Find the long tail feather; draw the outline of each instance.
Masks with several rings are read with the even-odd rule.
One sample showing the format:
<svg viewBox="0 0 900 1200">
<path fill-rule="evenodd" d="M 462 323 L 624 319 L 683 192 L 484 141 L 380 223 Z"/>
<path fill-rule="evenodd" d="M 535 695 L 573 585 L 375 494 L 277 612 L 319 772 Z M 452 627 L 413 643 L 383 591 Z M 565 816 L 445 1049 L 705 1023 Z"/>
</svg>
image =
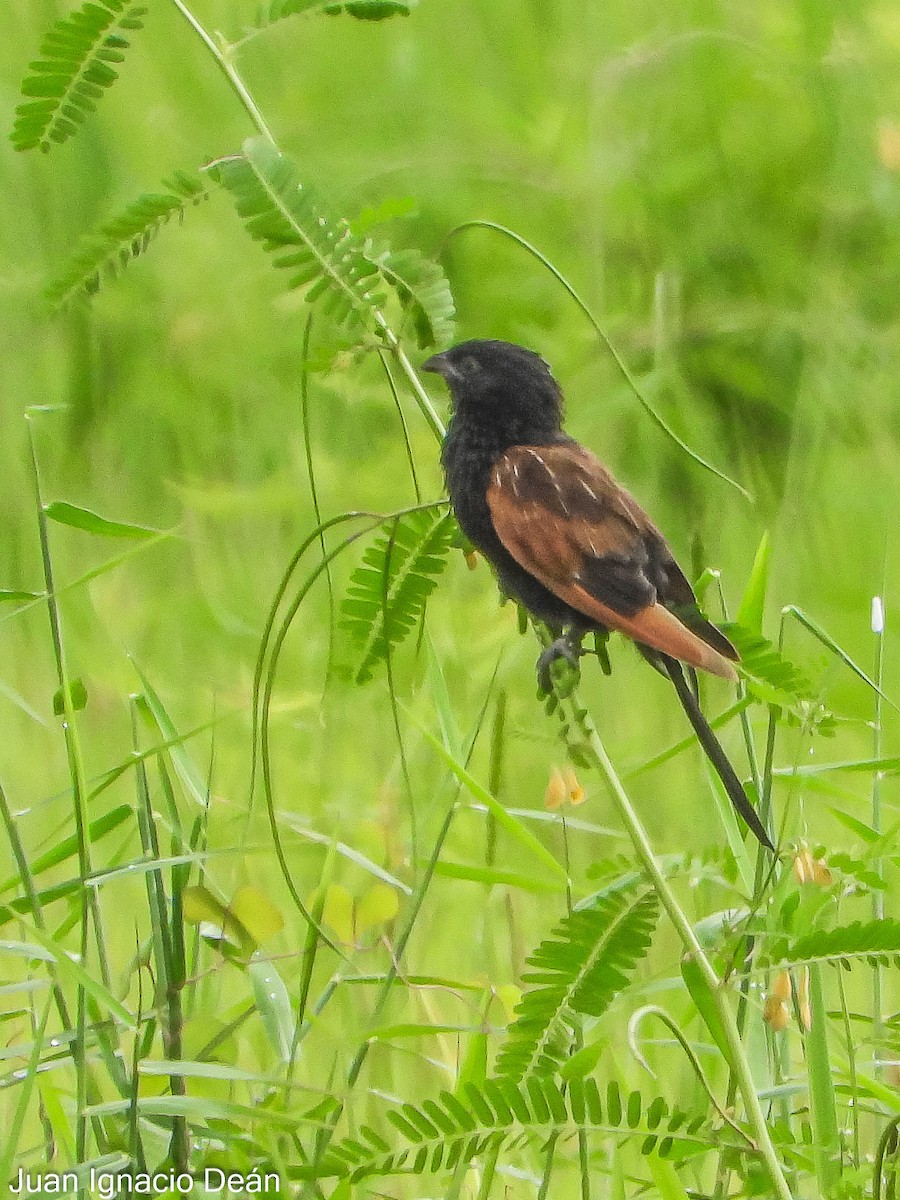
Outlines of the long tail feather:
<svg viewBox="0 0 900 1200">
<path fill-rule="evenodd" d="M 774 853 L 774 847 L 768 835 L 725 753 L 700 709 L 699 704 L 686 679 L 680 663 L 667 656 L 662 656 L 662 663 L 674 686 L 679 699 L 700 743 L 722 783 L 735 810 L 762 845 Z"/>
</svg>

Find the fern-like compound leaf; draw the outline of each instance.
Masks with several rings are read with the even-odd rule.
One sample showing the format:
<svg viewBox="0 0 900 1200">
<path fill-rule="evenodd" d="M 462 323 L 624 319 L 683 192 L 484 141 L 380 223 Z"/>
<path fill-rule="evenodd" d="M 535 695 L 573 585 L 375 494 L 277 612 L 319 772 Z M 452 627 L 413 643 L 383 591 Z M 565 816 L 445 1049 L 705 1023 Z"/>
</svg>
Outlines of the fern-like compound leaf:
<svg viewBox="0 0 900 1200">
<path fill-rule="evenodd" d="M 813 931 L 794 939 L 780 939 L 771 946 L 764 959 L 771 965 L 783 964 L 797 966 L 815 963 L 824 963 L 849 969 L 854 961 L 900 965 L 900 922 L 889 918 L 867 922 L 856 922 L 828 930 Z"/>
<path fill-rule="evenodd" d="M 306 289 L 304 298 L 361 339 L 367 332 L 391 342 L 382 310 L 390 295 L 410 317 L 422 347 L 445 343 L 452 334 L 453 301 L 442 269 L 414 251 L 395 252 L 376 248 L 370 239 L 355 234 L 347 220 L 331 214 L 322 198 L 302 180 L 294 162 L 261 136 L 245 143 L 242 153 L 211 163 L 207 170 L 232 193 L 249 234 L 273 255 L 274 266 L 290 273 L 289 287 Z"/>
<path fill-rule="evenodd" d="M 424 509 L 391 521 L 385 530 L 365 552 L 362 565 L 353 573 L 342 607 L 342 626 L 349 631 L 360 646 L 359 664 L 355 673 L 356 683 L 371 679 L 375 670 L 415 627 L 445 565 L 454 537 L 454 522 L 450 515 Z"/>
<path fill-rule="evenodd" d="M 568 1014 L 573 1013 L 600 1016 L 628 981 L 628 975 L 648 950 L 658 913 L 658 905 L 654 892 L 633 893 L 613 893 L 600 900 L 594 907 L 571 912 L 529 958 L 528 963 L 536 969 L 522 978 L 532 986 L 523 996 L 498 1059 L 497 1070 L 502 1076 L 516 1080 L 556 1072 L 560 1058 L 554 1047 Z"/>
<path fill-rule="evenodd" d="M 393 289 L 404 312 L 412 322 L 420 348 L 445 345 L 451 340 L 454 327 L 455 307 L 446 276 L 440 266 L 413 249 L 394 251 L 387 249 L 379 251 L 368 243 L 366 252 L 377 264 L 382 275 Z"/>
<path fill-rule="evenodd" d="M 345 14 L 360 20 L 378 21 L 397 15 L 409 15 L 417 0 L 271 0 L 260 23 L 271 23 L 290 16 L 306 13 L 318 13 L 328 15 L 338 15 Z"/>
<path fill-rule="evenodd" d="M 760 701 L 788 708 L 795 707 L 812 699 L 813 693 L 809 680 L 798 668 L 783 656 L 773 643 L 740 625 L 732 623 L 721 626 L 724 633 L 733 643 L 741 655 L 740 670 L 749 690 Z"/>
<path fill-rule="evenodd" d="M 180 172 L 164 184 L 168 191 L 140 196 L 116 217 L 83 239 L 65 268 L 48 284 L 45 293 L 52 307 L 59 310 L 79 296 L 92 295 L 98 290 L 104 277 L 115 278 L 129 262 L 143 254 L 165 224 L 175 218 L 180 220 L 188 209 L 208 197 L 201 181 L 188 173 Z"/>
<path fill-rule="evenodd" d="M 37 148 L 48 153 L 53 143 L 62 143 L 75 134 L 105 92 L 118 78 L 117 68 L 130 44 L 129 36 L 142 28 L 147 7 L 122 0 L 90 0 L 70 16 L 55 23 L 47 33 L 40 50 L 41 58 L 30 64 L 30 73 L 23 82 L 22 93 L 30 99 L 18 107 L 11 138 L 16 150 Z"/>
<path fill-rule="evenodd" d="M 602 1096 L 594 1078 L 572 1079 L 565 1090 L 549 1078 L 531 1076 L 526 1083 L 517 1083 L 508 1078 L 492 1078 L 479 1085 L 468 1083 L 454 1095 L 446 1091 L 418 1106 L 406 1104 L 388 1109 L 386 1117 L 394 1130 L 394 1147 L 367 1126 L 361 1129 L 358 1137 L 335 1142 L 315 1165 L 298 1170 L 298 1178 L 343 1178 L 356 1182 L 374 1176 L 430 1173 L 455 1170 L 461 1161 L 467 1161 L 488 1151 L 521 1150 L 530 1143 L 544 1145 L 559 1138 L 562 1147 L 576 1131 L 619 1140 L 634 1138 L 641 1154 L 681 1160 L 726 1144 L 737 1150 L 748 1150 L 748 1143 L 734 1139 L 729 1131 L 711 1130 L 706 1111 L 670 1110 L 661 1096 L 647 1100 L 638 1090 L 623 1096 L 615 1082 L 610 1082 Z"/>
<path fill-rule="evenodd" d="M 331 218 L 314 190 L 302 182 L 294 162 L 262 137 L 246 141 L 242 153 L 211 163 L 207 170 L 234 195 L 238 212 L 251 236 L 276 256 L 273 265 L 290 273 L 289 287 L 307 288 L 306 299 L 311 303 L 321 301 L 322 308 L 339 324 L 352 325 L 359 333 L 378 325 L 378 312 L 385 299 L 377 267 L 364 255 L 364 241 L 354 236 L 345 220 Z"/>
</svg>

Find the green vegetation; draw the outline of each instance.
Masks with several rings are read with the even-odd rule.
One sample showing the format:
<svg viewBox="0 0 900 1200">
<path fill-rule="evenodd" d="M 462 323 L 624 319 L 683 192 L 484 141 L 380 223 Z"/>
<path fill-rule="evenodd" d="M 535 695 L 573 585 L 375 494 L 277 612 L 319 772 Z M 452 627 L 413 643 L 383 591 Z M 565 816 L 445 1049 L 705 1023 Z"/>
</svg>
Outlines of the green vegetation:
<svg viewBox="0 0 900 1200">
<path fill-rule="evenodd" d="M 891 632 L 900 487 L 900 19 L 888 3 L 633 6 L 502 0 L 301 2 L 45 0 L 5 7 L 1 43 L 10 137 L 4 193 L 2 531 L 0 542 L 0 1178 L 75 1171 L 85 1197 L 94 1171 L 278 1173 L 284 1194 L 312 1197 L 588 1198 L 774 1196 L 838 1200 L 895 1195 L 898 1151 L 896 843 L 897 703 Z M 533 673 L 540 642 L 465 548 L 443 500 L 438 455 L 446 398 L 416 367 L 433 347 L 484 335 L 539 348 L 566 389 L 569 429 L 601 455 L 658 520 L 697 585 L 702 605 L 743 651 L 741 687 L 705 681 L 702 701 L 782 849 L 777 865 L 745 839 L 664 681 L 615 636 L 539 701 Z"/>
</svg>

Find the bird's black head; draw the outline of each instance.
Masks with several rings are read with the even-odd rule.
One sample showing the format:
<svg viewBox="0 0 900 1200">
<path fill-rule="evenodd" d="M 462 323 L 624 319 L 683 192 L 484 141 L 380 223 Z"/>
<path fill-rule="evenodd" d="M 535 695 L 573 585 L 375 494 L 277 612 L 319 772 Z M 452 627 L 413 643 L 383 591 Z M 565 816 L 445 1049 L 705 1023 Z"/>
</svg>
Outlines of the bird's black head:
<svg viewBox="0 0 900 1200">
<path fill-rule="evenodd" d="M 537 353 L 515 344 L 494 340 L 470 340 L 426 360 L 421 369 L 442 375 L 450 390 L 455 414 L 468 421 L 491 426 L 498 433 L 507 432 L 514 441 L 528 442 L 558 433 L 562 418 L 562 393 L 547 364 Z"/>
</svg>

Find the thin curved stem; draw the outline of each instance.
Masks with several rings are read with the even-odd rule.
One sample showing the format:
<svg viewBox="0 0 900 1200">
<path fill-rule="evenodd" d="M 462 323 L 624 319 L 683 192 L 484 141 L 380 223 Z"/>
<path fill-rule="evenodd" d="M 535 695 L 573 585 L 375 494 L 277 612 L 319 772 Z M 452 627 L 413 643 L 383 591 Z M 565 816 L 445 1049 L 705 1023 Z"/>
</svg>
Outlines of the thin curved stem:
<svg viewBox="0 0 900 1200">
<path fill-rule="evenodd" d="M 172 2 L 210 53 L 257 129 L 273 146 L 277 146 L 276 141 L 252 95 L 243 82 L 233 64 L 232 57 L 235 46 L 224 49 L 204 27 L 187 6 L 184 0 L 172 0 Z M 437 439 L 442 440 L 445 433 L 445 428 L 404 349 L 397 335 L 380 312 L 376 312 L 376 320 L 381 337 L 409 382 L 416 402 Z"/>
<path fill-rule="evenodd" d="M 681 1047 L 691 1066 L 697 1079 L 720 1118 L 732 1128 L 745 1141 L 750 1141 L 747 1134 L 734 1120 L 718 1101 L 704 1072 L 697 1056 L 686 1037 L 672 1017 L 663 1009 L 656 1005 L 645 1005 L 632 1014 L 628 1026 L 628 1038 L 629 1046 L 636 1059 L 653 1078 L 657 1078 L 637 1043 L 637 1028 L 646 1016 L 655 1016 L 666 1025 Z"/>
<path fill-rule="evenodd" d="M 450 239 L 457 234 L 471 228 L 483 228 L 492 230 L 511 239 L 539 261 L 563 287 L 587 319 L 599 339 L 610 354 L 632 393 L 659 429 L 696 463 L 741 493 L 751 503 L 755 502 L 751 493 L 724 472 L 706 460 L 685 442 L 647 400 L 621 355 L 586 303 L 568 280 L 540 250 L 516 232 L 498 223 L 482 219 L 473 219 L 459 224 L 446 235 L 439 249 L 438 254 Z"/>
<path fill-rule="evenodd" d="M 405 351 L 396 335 L 379 313 L 380 331 L 385 339 L 401 370 L 410 383 L 414 398 L 434 434 L 439 441 L 443 440 L 446 430 Z"/>
<path fill-rule="evenodd" d="M 182 0 L 172 0 L 172 2 L 207 48 L 260 133 L 275 146 L 275 140 L 262 114 L 236 70 L 229 56 L 202 25 Z"/>
</svg>

